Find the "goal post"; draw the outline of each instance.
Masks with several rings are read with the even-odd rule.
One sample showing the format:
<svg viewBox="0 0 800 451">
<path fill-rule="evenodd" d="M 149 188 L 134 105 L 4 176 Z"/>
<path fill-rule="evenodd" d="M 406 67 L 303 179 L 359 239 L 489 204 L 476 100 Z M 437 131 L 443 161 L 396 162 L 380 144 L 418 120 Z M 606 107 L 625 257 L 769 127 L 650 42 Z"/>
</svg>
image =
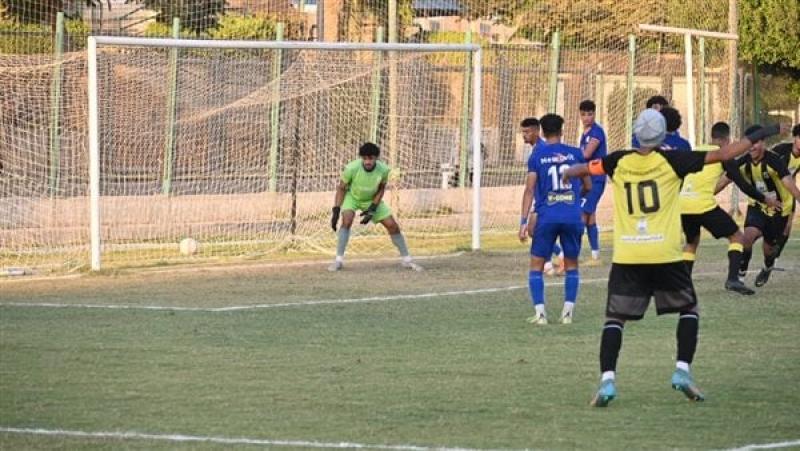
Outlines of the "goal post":
<svg viewBox="0 0 800 451">
<path fill-rule="evenodd" d="M 122 101 L 112 93 L 121 78 L 135 86 L 126 87 L 128 98 L 146 88 L 164 84 L 148 61 L 160 52 L 177 49 L 193 56 L 195 66 L 182 68 L 181 94 L 187 98 L 202 93 L 222 99 L 178 108 L 178 128 L 197 130 L 183 140 L 183 147 L 200 146 L 205 153 L 183 157 L 184 186 L 171 188 L 214 198 L 206 204 L 199 202 L 192 208 L 224 209 L 219 206 L 240 201 L 245 209 L 254 202 L 275 203 L 271 218 L 254 218 L 242 211 L 240 224 L 226 223 L 226 218 L 207 218 L 205 223 L 171 229 L 169 241 L 207 229 L 214 220 L 213 233 L 233 242 L 247 240 L 247 231 L 272 227 L 297 232 L 309 203 L 315 203 L 314 223 L 324 228 L 322 200 L 327 198 L 299 192 L 298 183 L 308 183 L 310 191 L 330 192 L 332 183 L 323 184 L 303 175 L 298 167 L 304 156 L 299 148 L 316 150 L 336 144 L 335 155 L 317 156 L 315 170 L 324 171 L 329 180 L 336 180 L 344 162 L 357 157 L 357 143 L 370 139 L 374 112 L 368 112 L 362 122 L 360 112 L 374 105 L 375 65 L 399 64 L 399 96 L 416 96 L 396 106 L 380 105 L 381 114 L 408 123 L 396 149 L 382 147 L 385 153 L 404 157 L 394 170 L 402 175 L 402 192 L 391 205 L 400 210 L 399 220 L 405 227 L 404 212 L 416 216 L 408 225 L 422 237 L 451 229 L 436 216 L 451 208 L 439 201 L 443 193 L 434 193 L 433 186 L 441 190 L 438 160 L 429 154 L 449 149 L 431 148 L 433 128 L 458 130 L 458 116 L 471 115 L 472 182 L 463 191 L 465 209 L 463 215 L 472 250 L 481 248 L 481 143 L 482 79 L 481 46 L 474 44 L 339 43 L 286 41 L 231 41 L 93 36 L 88 38 L 87 60 L 90 238 L 91 270 L 104 268 L 105 237 L 113 236 L 132 248 L 161 239 L 153 224 L 140 224 L 141 235 L 134 238 L 113 232 L 107 208 L 122 209 L 134 216 L 147 199 L 133 200 L 127 207 L 109 203 L 111 196 L 129 200 L 145 189 L 140 186 L 109 191 L 103 184 L 109 179 L 132 179 L 128 173 L 113 174 L 105 172 L 138 158 L 140 172 L 154 169 L 149 159 L 158 153 L 158 149 L 147 149 L 135 135 L 113 136 L 120 121 L 138 119 L 124 116 L 137 114 L 143 117 L 158 115 L 143 99 L 126 98 L 132 105 L 114 104 Z M 211 175 L 212 167 L 245 164 L 255 148 L 264 146 L 263 127 L 269 133 L 277 114 L 254 115 L 255 110 L 273 111 L 291 108 L 291 113 L 283 112 L 281 127 L 282 162 L 292 183 L 283 197 L 254 198 L 252 194 L 261 192 L 263 185 L 253 181 L 250 172 L 233 181 L 230 174 Z M 458 56 L 471 58 L 471 105 L 462 105 L 458 89 L 451 88 L 463 75 L 463 65 L 453 64 L 453 72 L 429 61 L 448 61 Z M 151 215 L 182 215 L 188 207 L 167 202 Z M 212 70 L 198 69 L 203 54 L 223 55 Z M 259 52 L 271 52 L 283 58 L 263 66 Z M 319 136 L 334 132 L 321 127 L 326 124 L 347 137 L 329 140 Z M 239 152 L 238 164 L 228 155 L 208 156 L 217 151 Z M 308 97 L 323 93 L 325 101 L 306 105 Z M 123 55 L 132 49 L 152 51 L 155 55 Z M 242 199 L 225 201 L 224 194 L 242 192 Z M 286 72 L 273 80 L 268 76 L 279 66 Z M 132 155 L 135 146 L 141 146 L 140 155 Z M 263 77 L 251 84 L 247 77 Z M 215 139 L 225 150 L 213 148 Z M 359 121 L 349 120 L 348 115 L 359 116 Z M 173 194 L 159 192 L 163 196 L 169 200 Z M 159 194 L 150 194 L 154 204 Z"/>
</svg>

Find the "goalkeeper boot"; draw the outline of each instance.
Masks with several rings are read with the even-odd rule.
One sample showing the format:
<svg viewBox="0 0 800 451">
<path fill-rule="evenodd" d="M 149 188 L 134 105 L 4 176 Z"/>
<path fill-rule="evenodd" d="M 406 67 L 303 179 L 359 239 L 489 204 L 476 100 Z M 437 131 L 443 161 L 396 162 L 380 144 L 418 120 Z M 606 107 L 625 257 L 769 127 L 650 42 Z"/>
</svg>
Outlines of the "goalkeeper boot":
<svg viewBox="0 0 800 451">
<path fill-rule="evenodd" d="M 527 321 L 528 322 L 534 325 L 547 325 L 548 323 L 547 319 L 545 315 L 545 314 L 537 312 L 534 316 L 528 318 Z"/>
<path fill-rule="evenodd" d="M 734 280 L 727 280 L 725 283 L 725 290 L 732 291 L 744 295 L 751 295 L 755 294 L 755 291 L 745 285 L 742 281 L 736 279 Z"/>
<path fill-rule="evenodd" d="M 610 402 L 616 398 L 617 393 L 613 379 L 609 379 L 602 381 L 598 390 L 591 401 L 590 400 L 590 405 L 594 407 L 607 407 Z"/>
<path fill-rule="evenodd" d="M 328 267 L 328 271 L 332 272 L 336 272 L 342 269 L 343 267 L 343 262 L 341 261 L 336 260 Z"/>
<path fill-rule="evenodd" d="M 772 267 L 766 267 L 762 268 L 756 278 L 754 283 L 756 287 L 761 287 L 765 285 L 768 281 L 772 271 L 773 271 L 774 266 Z"/>
<path fill-rule="evenodd" d="M 561 324 L 566 325 L 572 324 L 573 320 L 573 317 L 572 312 L 564 312 L 562 315 L 560 320 Z"/>
<path fill-rule="evenodd" d="M 695 384 L 690 373 L 680 369 L 676 369 L 671 378 L 671 384 L 674 389 L 683 393 L 690 401 L 704 401 L 705 397 L 700 390 Z"/>
</svg>

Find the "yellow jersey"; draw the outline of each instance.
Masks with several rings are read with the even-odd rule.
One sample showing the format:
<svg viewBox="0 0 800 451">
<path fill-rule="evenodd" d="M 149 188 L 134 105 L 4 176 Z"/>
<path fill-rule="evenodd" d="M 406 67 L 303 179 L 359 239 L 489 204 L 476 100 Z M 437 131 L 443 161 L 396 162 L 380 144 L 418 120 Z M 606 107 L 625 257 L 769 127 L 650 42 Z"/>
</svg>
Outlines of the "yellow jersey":
<svg viewBox="0 0 800 451">
<path fill-rule="evenodd" d="M 614 152 L 595 163 L 590 163 L 590 172 L 594 175 L 608 174 L 612 182 L 614 198 L 614 244 L 612 262 L 620 264 L 658 264 L 682 261 L 682 235 L 679 194 L 684 177 L 690 173 L 702 171 L 705 161 L 705 152 L 668 152 L 654 150 L 644 154 L 634 150 Z"/>
<path fill-rule="evenodd" d="M 680 193 L 680 204 L 681 214 L 700 214 L 705 213 L 717 207 L 718 204 L 714 192 L 718 181 L 725 172 L 721 163 L 706 164 L 700 172 L 690 174 L 685 177 Z M 719 147 L 714 145 L 708 145 L 704 146 L 699 146 L 693 151 L 698 152 L 706 152 L 719 149 Z"/>
<path fill-rule="evenodd" d="M 749 205 L 759 209 L 769 216 L 781 215 L 786 216 L 791 215 L 794 199 L 790 191 L 784 186 L 782 179 L 790 174 L 786 163 L 778 154 L 771 151 L 765 151 L 762 159 L 758 163 L 754 162 L 750 153 L 736 160 L 726 163 L 725 168 L 729 173 L 737 171 L 747 184 L 751 185 L 759 192 L 764 195 L 771 194 L 775 195 L 782 205 L 780 213 L 769 207 L 764 202 L 751 198 L 749 200 Z"/>
</svg>

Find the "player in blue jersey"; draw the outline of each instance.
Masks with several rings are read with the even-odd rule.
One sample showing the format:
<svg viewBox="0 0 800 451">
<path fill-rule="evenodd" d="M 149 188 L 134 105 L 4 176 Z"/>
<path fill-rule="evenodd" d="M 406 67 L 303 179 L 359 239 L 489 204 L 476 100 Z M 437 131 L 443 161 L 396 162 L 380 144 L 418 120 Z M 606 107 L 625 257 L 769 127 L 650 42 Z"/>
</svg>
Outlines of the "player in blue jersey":
<svg viewBox="0 0 800 451">
<path fill-rule="evenodd" d="M 672 107 L 666 106 L 661 109 L 660 113 L 664 116 L 666 124 L 666 134 L 663 142 L 661 146 L 661 150 L 670 151 L 670 150 L 687 151 L 693 151 L 691 144 L 677 133 L 682 123 L 682 119 L 678 110 Z"/>
<path fill-rule="evenodd" d="M 526 153 L 526 161 L 529 162 L 536 150 L 542 147 L 546 144 L 545 140 L 540 137 L 540 125 L 539 120 L 533 117 L 528 117 L 521 121 L 520 126 L 523 139 L 526 146 L 530 146 L 530 151 Z M 558 270 L 555 269 L 553 261 L 549 258 L 546 260 L 544 270 L 546 275 L 563 275 L 564 271 L 563 266 L 563 255 L 560 246 L 555 244 L 553 254 L 559 257 L 560 261 L 556 262 L 558 266 Z M 529 214 L 528 231 L 532 236 L 536 221 L 536 206 L 535 202 Z"/>
<path fill-rule="evenodd" d="M 584 130 L 580 139 L 580 149 L 586 162 L 607 156 L 607 144 L 605 132 L 601 126 L 595 122 L 596 104 L 590 100 L 584 100 L 579 104 L 580 115 Z M 606 175 L 592 177 L 592 189 L 583 197 L 581 205 L 583 212 L 583 218 L 591 250 L 591 259 L 587 262 L 591 266 L 599 264 L 599 234 L 596 222 L 596 213 L 597 207 L 606 185 Z"/>
<path fill-rule="evenodd" d="M 662 108 L 669 106 L 669 101 L 664 97 L 660 95 L 656 95 L 649 98 L 646 103 L 646 109 L 653 109 L 660 112 Z M 632 136 L 632 149 L 640 149 L 640 144 L 634 132 Z"/>
<path fill-rule="evenodd" d="M 591 190 L 591 181 L 590 177 L 576 178 L 565 184 L 561 176 L 570 166 L 585 161 L 579 149 L 561 143 L 564 119 L 557 115 L 547 114 L 539 120 L 547 144 L 538 148 L 529 161 L 526 185 L 522 203 L 519 239 L 524 242 L 529 234 L 527 225 L 528 214 L 535 196 L 537 207 L 537 221 L 532 238 L 529 280 L 529 287 L 536 314 L 527 321 L 537 325 L 547 325 L 545 306 L 543 272 L 545 260 L 552 254 L 556 239 L 560 240 L 563 249 L 566 272 L 565 297 L 561 318 L 563 324 L 571 324 L 579 283 L 578 263 L 583 227 L 580 204 L 581 193 Z"/>
</svg>

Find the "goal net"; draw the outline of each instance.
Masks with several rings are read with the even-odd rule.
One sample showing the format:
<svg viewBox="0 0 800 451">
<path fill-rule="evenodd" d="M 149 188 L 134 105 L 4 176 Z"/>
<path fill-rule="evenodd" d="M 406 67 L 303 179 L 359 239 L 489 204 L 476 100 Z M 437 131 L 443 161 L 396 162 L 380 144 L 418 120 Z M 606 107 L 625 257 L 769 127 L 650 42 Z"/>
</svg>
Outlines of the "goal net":
<svg viewBox="0 0 800 451">
<path fill-rule="evenodd" d="M 407 236 L 413 253 L 432 253 L 473 246 L 473 148 L 477 109 L 472 98 L 477 46 L 341 44 L 156 40 L 96 37 L 97 47 L 88 54 L 68 54 L 59 62 L 50 57 L 11 58 L 1 67 L 4 110 L 3 145 L 2 208 L 2 266 L 73 268 L 147 265 L 194 259 L 255 258 L 273 253 L 332 254 L 335 249 L 335 235 L 330 226 L 330 213 L 342 168 L 357 157 L 360 144 L 374 140 L 382 149 L 381 158 L 393 168 L 385 198 Z M 348 254 L 392 255 L 396 252 L 381 226 L 354 224 Z M 58 78 L 70 82 L 57 93 L 43 88 Z M 185 239 L 194 240 L 198 245 L 180 246 Z"/>
</svg>

